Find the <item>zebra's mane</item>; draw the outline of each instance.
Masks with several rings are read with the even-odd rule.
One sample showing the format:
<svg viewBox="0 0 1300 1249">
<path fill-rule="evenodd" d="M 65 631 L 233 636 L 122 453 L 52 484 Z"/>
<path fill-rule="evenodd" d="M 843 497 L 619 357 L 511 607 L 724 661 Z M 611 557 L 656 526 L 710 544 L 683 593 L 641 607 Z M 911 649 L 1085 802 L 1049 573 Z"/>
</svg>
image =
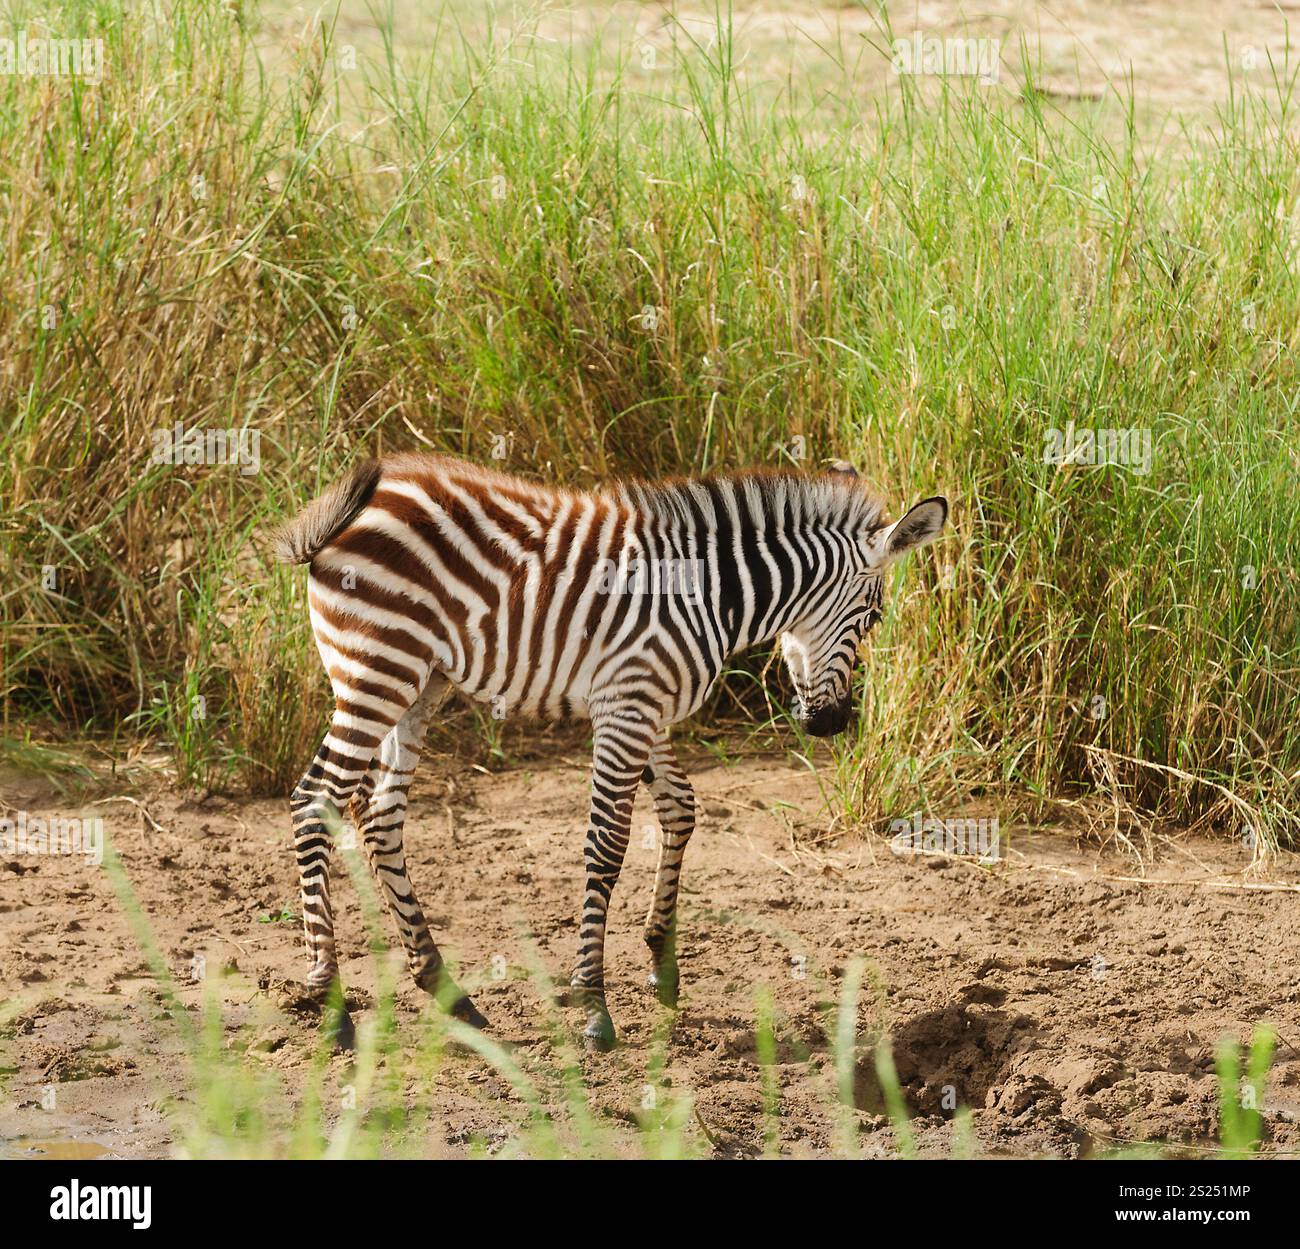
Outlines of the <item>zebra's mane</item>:
<svg viewBox="0 0 1300 1249">
<path fill-rule="evenodd" d="M 784 469 L 744 469 L 695 477 L 679 476 L 656 479 L 620 477 L 586 492 L 570 487 L 554 486 L 449 456 L 420 453 L 401 453 L 385 458 L 384 468 L 397 475 L 431 473 L 436 477 L 445 473 L 489 491 L 496 488 L 519 497 L 562 499 L 584 494 L 622 501 L 669 527 L 692 523 L 702 510 L 707 514 L 725 492 L 733 492 L 743 526 L 759 518 L 765 528 L 776 528 L 788 522 L 801 529 L 832 529 L 847 532 L 875 529 L 887 523 L 883 504 L 867 484 L 852 474 L 832 471 L 806 472 Z"/>
<path fill-rule="evenodd" d="M 886 523 L 883 504 L 867 485 L 852 475 L 837 472 L 803 473 L 786 470 L 751 469 L 692 478 L 679 477 L 657 480 L 623 480 L 611 489 L 666 524 L 690 517 L 700 504 L 717 503 L 719 495 L 730 492 L 735 496 L 742 525 L 752 524 L 757 516 L 762 528 L 777 528 L 789 522 L 799 529 L 832 529 L 847 532 L 874 529 Z"/>
</svg>

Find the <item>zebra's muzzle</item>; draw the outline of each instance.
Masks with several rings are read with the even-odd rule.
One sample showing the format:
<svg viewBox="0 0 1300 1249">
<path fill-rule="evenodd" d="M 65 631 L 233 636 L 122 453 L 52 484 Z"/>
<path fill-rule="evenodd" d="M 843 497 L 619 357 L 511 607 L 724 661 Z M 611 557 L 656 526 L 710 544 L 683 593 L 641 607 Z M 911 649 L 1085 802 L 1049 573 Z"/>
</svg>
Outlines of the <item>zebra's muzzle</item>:
<svg viewBox="0 0 1300 1249">
<path fill-rule="evenodd" d="M 796 719 L 805 732 L 814 737 L 830 737 L 842 732 L 847 726 L 851 717 L 851 703 L 846 699 L 843 703 L 832 705 L 823 705 L 809 714 L 804 714 L 801 707 L 795 713 Z"/>
</svg>

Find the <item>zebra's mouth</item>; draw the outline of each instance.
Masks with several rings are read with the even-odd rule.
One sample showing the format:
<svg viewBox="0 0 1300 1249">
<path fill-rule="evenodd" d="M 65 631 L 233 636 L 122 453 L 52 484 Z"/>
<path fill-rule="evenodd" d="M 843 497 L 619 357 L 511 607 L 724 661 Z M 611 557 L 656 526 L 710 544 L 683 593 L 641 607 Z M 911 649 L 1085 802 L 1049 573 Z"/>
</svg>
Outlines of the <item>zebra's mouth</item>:
<svg viewBox="0 0 1300 1249">
<path fill-rule="evenodd" d="M 843 732 L 851 719 L 851 705 L 848 699 L 838 704 L 820 706 L 809 713 L 805 711 L 801 703 L 797 703 L 794 712 L 795 718 L 805 732 L 814 737 L 828 737 Z"/>
</svg>

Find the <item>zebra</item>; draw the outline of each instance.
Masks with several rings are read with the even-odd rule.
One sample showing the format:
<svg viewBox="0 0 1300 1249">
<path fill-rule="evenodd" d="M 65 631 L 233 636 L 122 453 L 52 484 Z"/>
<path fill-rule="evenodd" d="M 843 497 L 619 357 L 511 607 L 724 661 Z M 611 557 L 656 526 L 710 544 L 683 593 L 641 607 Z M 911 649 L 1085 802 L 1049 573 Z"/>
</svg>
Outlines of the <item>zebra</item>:
<svg viewBox="0 0 1300 1249">
<path fill-rule="evenodd" d="M 308 593 L 311 627 L 336 700 L 329 730 L 290 799 L 308 956 L 307 997 L 323 1002 L 339 975 L 328 886 L 332 833 L 348 810 L 400 936 L 415 983 L 476 1028 L 487 1021 L 450 978 L 411 883 L 402 845 L 407 796 L 428 724 L 452 688 L 505 714 L 588 718 L 592 727 L 592 769 L 578 953 L 568 995 L 586 1010 L 586 1047 L 606 1051 L 616 1038 L 605 995 L 604 943 L 607 908 L 627 850 L 634 795 L 643 782 L 652 796 L 661 832 L 655 887 L 644 930 L 656 996 L 669 1008 L 679 1001 L 676 917 L 682 861 L 697 819 L 693 790 L 670 745 L 668 727 L 699 710 L 730 656 L 777 638 L 795 691 L 791 716 L 811 736 L 839 734 L 850 720 L 852 671 L 865 633 L 880 619 L 886 566 L 939 536 L 949 513 L 944 497 L 927 498 L 890 524 L 880 502 L 846 463 L 820 471 L 751 470 L 698 478 L 620 481 L 589 493 L 553 488 L 447 456 L 402 454 L 362 463 L 275 534 L 274 550 L 282 562 L 310 565 Z"/>
</svg>

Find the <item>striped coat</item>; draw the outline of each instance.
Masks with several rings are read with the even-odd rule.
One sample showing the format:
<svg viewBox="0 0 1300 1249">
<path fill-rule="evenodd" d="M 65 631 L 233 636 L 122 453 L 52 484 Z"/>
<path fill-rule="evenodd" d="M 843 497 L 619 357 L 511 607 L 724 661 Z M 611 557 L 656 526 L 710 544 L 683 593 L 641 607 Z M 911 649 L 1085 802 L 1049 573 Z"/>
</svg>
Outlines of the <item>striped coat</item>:
<svg viewBox="0 0 1300 1249">
<path fill-rule="evenodd" d="M 606 910 L 624 857 L 635 790 L 643 779 L 654 797 L 662 838 L 656 886 L 646 928 L 654 981 L 664 1002 L 676 1001 L 675 910 L 682 855 L 694 825 L 694 796 L 668 742 L 667 727 L 698 710 L 731 655 L 779 636 L 796 693 L 795 717 L 814 735 L 838 732 L 849 718 L 851 672 L 859 643 L 879 614 L 885 564 L 938 535 L 947 513 L 943 499 L 926 500 L 893 526 L 851 469 L 821 473 L 751 472 L 698 480 L 625 482 L 592 494 L 549 488 L 450 458 L 406 455 L 366 463 L 312 504 L 276 537 L 280 559 L 309 565 L 311 625 L 336 698 L 330 730 L 291 799 L 313 996 L 323 996 L 338 974 L 327 883 L 332 828 L 349 808 L 406 948 L 416 980 L 464 1018 L 483 1024 L 474 1004 L 449 981 L 408 877 L 401 843 L 407 792 L 430 718 L 448 687 L 490 705 L 495 716 L 589 717 L 593 727 L 593 767 L 575 995 L 588 1009 L 587 1037 L 596 1048 L 612 1043 L 613 1027 L 604 1000 L 603 949 Z"/>
</svg>

